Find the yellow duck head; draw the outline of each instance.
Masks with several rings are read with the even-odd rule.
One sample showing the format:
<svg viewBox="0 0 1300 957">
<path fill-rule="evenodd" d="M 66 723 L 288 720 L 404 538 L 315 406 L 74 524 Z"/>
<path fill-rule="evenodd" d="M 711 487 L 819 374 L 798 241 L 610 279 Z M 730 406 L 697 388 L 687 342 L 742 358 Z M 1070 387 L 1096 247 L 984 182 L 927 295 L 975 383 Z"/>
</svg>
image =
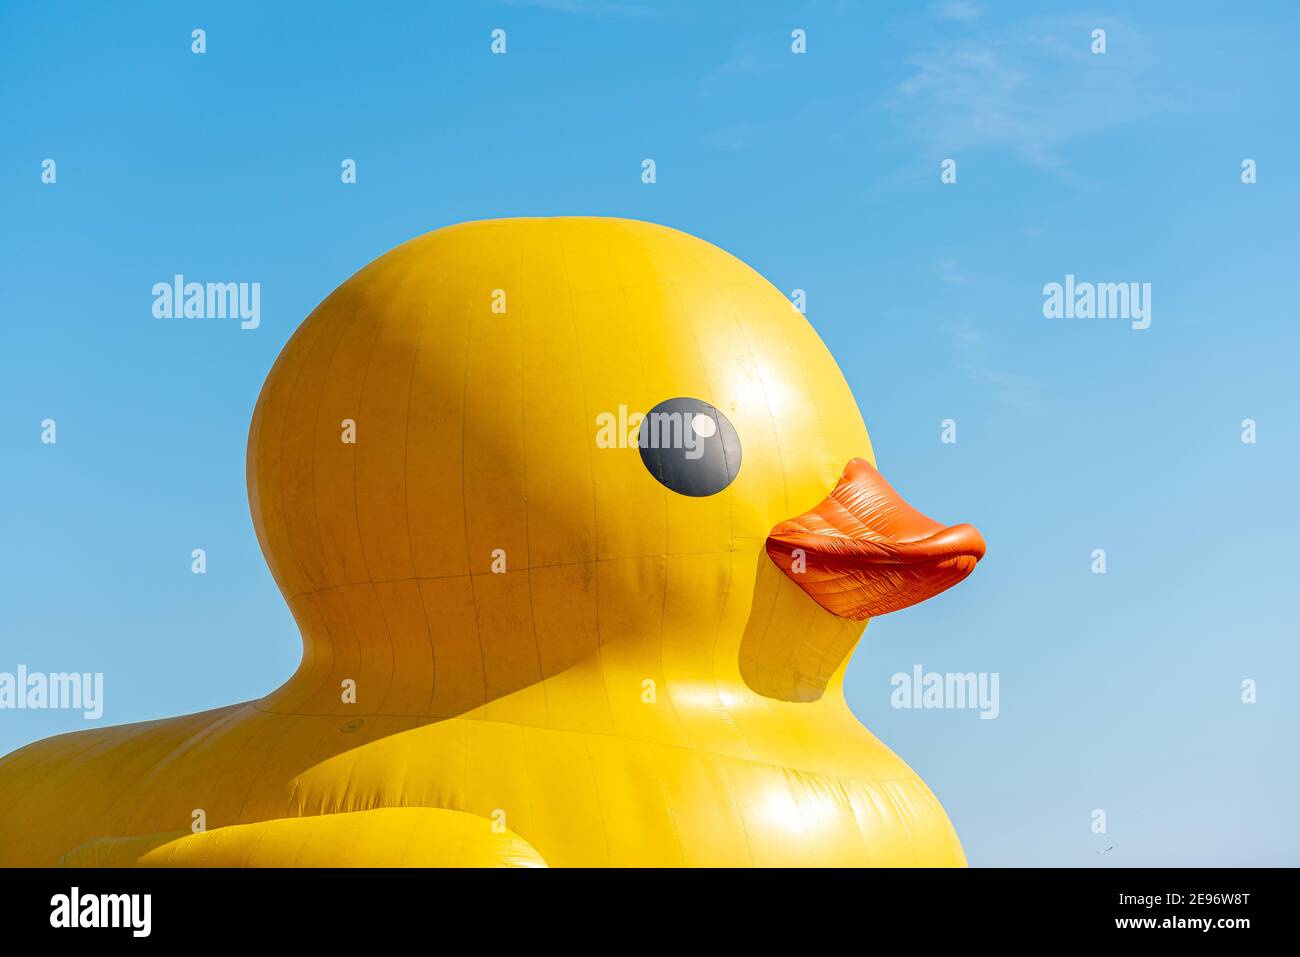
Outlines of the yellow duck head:
<svg viewBox="0 0 1300 957">
<path fill-rule="evenodd" d="M 910 508 L 876 471 L 868 435 L 849 388 L 824 344 L 788 299 L 744 263 L 704 241 L 659 225 L 616 219 L 575 217 L 472 222 L 431 232 L 390 251 L 345 282 L 298 328 L 266 380 L 249 432 L 248 483 L 256 534 L 304 637 L 305 655 L 296 675 L 261 705 L 274 714 L 418 717 L 423 722 L 461 718 L 601 735 L 859 780 L 921 782 L 854 719 L 842 700 L 842 673 L 868 617 L 918 602 L 968 575 L 985 546 L 971 526 L 944 527 Z M 954 837 L 939 857 L 960 861 Z"/>
<path fill-rule="evenodd" d="M 375 711 L 452 715 L 534 685 L 602 652 L 646 670 L 632 676 L 637 699 L 644 679 L 669 692 L 705 686 L 796 701 L 818 700 L 843 664 L 869 616 L 914 604 L 965 577 L 983 553 L 983 541 L 968 524 L 947 529 L 912 510 L 876 472 L 867 431 L 843 375 L 810 325 L 779 291 L 743 263 L 713 245 L 666 227 L 626 219 L 578 218 L 486 220 L 441 229 L 404 244 L 355 274 L 303 322 L 268 376 L 254 414 L 247 457 L 250 499 L 259 541 L 305 637 L 307 653 L 298 678 L 280 694 L 294 707 L 337 703 L 338 678 L 350 677 Z"/>
</svg>

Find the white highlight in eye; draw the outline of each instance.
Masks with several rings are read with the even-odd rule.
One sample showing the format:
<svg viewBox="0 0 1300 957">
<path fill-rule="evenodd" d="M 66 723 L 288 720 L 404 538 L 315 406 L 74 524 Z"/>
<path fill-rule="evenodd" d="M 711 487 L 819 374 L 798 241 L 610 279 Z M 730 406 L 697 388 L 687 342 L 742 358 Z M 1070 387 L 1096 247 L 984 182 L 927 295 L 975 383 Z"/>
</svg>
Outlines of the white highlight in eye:
<svg viewBox="0 0 1300 957">
<path fill-rule="evenodd" d="M 717 431 L 717 425 L 714 419 L 709 416 L 702 413 L 697 413 L 692 420 L 692 427 L 695 433 L 700 437 L 706 439 L 715 435 Z"/>
</svg>

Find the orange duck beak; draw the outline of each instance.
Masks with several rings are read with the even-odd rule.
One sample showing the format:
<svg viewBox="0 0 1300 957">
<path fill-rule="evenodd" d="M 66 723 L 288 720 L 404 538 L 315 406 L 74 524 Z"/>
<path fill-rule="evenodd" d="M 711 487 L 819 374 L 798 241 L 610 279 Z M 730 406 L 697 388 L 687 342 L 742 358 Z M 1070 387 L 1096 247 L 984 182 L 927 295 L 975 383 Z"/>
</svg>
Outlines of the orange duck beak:
<svg viewBox="0 0 1300 957">
<path fill-rule="evenodd" d="M 839 617 L 860 620 L 909 607 L 946 590 L 968 576 L 985 553 L 985 542 L 979 531 L 967 523 L 946 527 L 912 508 L 868 461 L 852 458 L 831 494 L 811 511 L 777 525 L 767 538 L 766 551 L 773 561 L 818 604 Z"/>
</svg>

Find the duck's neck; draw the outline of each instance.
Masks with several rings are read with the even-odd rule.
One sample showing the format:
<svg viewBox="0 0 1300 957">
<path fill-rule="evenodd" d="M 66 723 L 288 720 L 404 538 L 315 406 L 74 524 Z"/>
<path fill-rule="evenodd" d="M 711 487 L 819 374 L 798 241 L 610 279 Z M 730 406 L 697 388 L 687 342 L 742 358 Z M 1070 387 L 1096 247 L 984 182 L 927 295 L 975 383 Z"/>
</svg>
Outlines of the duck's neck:
<svg viewBox="0 0 1300 957">
<path fill-rule="evenodd" d="M 305 645 L 302 663 L 288 682 L 261 702 L 271 711 L 348 716 L 387 715 L 448 718 L 508 700 L 546 700 L 546 694 L 600 694 L 616 706 L 624 696 L 638 705 L 645 699 L 705 700 L 754 695 L 781 701 L 816 702 L 832 688 L 865 624 L 836 618 L 818 608 L 770 563 L 758 565 L 755 583 L 731 592 L 719 607 L 715 593 L 683 601 L 649 600 L 638 609 L 606 608 L 565 598 L 557 589 L 530 589 L 528 574 L 345 585 L 290 600 Z"/>
</svg>

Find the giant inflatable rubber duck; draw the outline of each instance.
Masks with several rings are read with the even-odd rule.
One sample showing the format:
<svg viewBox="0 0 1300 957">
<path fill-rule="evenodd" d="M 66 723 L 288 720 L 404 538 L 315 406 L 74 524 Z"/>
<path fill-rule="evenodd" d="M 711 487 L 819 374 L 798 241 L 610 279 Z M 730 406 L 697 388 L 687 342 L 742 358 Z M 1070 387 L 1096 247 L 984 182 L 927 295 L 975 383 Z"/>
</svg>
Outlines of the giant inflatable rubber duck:
<svg viewBox="0 0 1300 957">
<path fill-rule="evenodd" d="M 390 251 L 345 282 L 297 329 L 268 375 L 252 418 L 246 461 L 250 506 L 260 545 L 301 631 L 305 654 L 295 675 L 266 698 L 183 717 L 72 733 L 32 744 L 0 760 L 0 864 L 108 866 L 544 866 L 964 865 L 963 851 L 943 808 L 919 777 L 854 718 L 841 691 L 846 664 L 869 618 L 924 601 L 967 576 L 985 550 L 971 525 L 943 526 L 911 508 L 876 470 L 866 429 L 844 377 L 810 325 L 782 294 L 742 262 L 708 243 L 663 226 L 609 218 L 486 220 L 434 231 Z"/>
</svg>

